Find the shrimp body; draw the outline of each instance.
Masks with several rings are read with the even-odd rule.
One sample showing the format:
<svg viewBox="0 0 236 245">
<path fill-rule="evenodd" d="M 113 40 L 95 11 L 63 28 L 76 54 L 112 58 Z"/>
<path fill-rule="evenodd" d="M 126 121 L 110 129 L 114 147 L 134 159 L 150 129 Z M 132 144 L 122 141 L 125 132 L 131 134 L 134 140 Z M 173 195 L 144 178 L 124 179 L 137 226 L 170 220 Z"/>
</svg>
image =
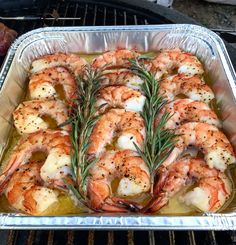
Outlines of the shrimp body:
<svg viewBox="0 0 236 245">
<path fill-rule="evenodd" d="M 219 129 L 212 125 L 205 123 L 195 122 L 191 122 L 182 125 L 176 129 L 176 134 L 179 134 L 175 147 L 170 155 L 163 164 L 166 166 L 174 162 L 188 146 L 194 146 L 203 152 L 205 160 L 209 167 L 218 169 L 222 171 L 226 169 L 229 164 L 235 163 L 235 158 L 232 146 L 227 138 Z"/>
<path fill-rule="evenodd" d="M 54 203 L 58 201 L 59 192 L 55 190 L 47 188 L 48 187 L 43 186 L 43 182 L 40 176 L 40 170 L 43 164 L 39 162 L 32 162 L 21 166 L 20 165 L 12 175 L 5 190 L 5 194 L 8 201 L 11 206 L 20 211 L 33 215 L 39 215 Z"/>
<path fill-rule="evenodd" d="M 47 68 L 55 67 L 57 66 L 61 66 L 65 67 L 71 71 L 75 76 L 81 75 L 83 71 L 83 67 L 87 64 L 86 60 L 80 57 L 79 55 L 75 54 L 56 53 L 54 54 L 45 55 L 33 61 L 32 64 L 30 72 L 34 74 L 34 73 L 39 72 Z"/>
<path fill-rule="evenodd" d="M 151 71 L 156 74 L 155 75 L 156 79 L 160 78 L 164 75 L 169 73 L 176 69 L 179 74 L 184 74 L 188 76 L 199 75 L 203 74 L 204 70 L 202 65 L 198 59 L 197 57 L 190 53 L 184 52 L 179 49 L 165 49 L 153 60 L 151 62 Z"/>
<path fill-rule="evenodd" d="M 132 59 L 138 57 L 140 54 L 134 51 L 133 51 L 126 49 L 118 49 L 120 50 L 110 51 L 106 52 L 99 56 L 94 59 L 92 63 L 92 67 L 96 68 L 100 68 L 107 65 L 107 68 L 114 67 L 118 67 L 116 66 L 122 67 L 126 67 L 130 64 L 129 59 Z"/>
<path fill-rule="evenodd" d="M 169 199 L 175 195 L 178 192 L 185 186 L 191 184 L 189 183 L 197 182 L 198 186 L 193 189 L 185 194 L 181 197 L 181 201 L 188 205 L 192 205 L 199 210 L 205 212 L 209 211 L 214 212 L 221 208 L 229 197 L 231 193 L 231 185 L 229 180 L 226 175 L 219 170 L 209 168 L 204 160 L 199 158 L 184 158 L 178 160 L 166 169 L 165 167 L 160 170 L 159 171 L 157 176 L 158 180 L 155 186 L 154 191 L 155 196 L 144 209 L 145 212 L 155 212 L 159 210 L 168 203 Z"/>
<path fill-rule="evenodd" d="M 117 147 L 121 149 L 125 149 L 136 150 L 134 143 L 138 145 L 141 149 L 145 135 L 144 122 L 142 117 L 137 113 L 129 111 L 122 109 L 112 109 L 104 114 L 103 114 L 96 124 L 94 128 L 90 137 L 90 143 L 88 151 L 88 154 L 98 156 L 104 151 L 106 146 L 112 142 L 114 136 L 118 136 L 117 143 Z"/>
<path fill-rule="evenodd" d="M 190 99 L 178 99 L 163 107 L 162 111 L 158 115 L 158 116 L 156 120 L 157 125 L 165 111 L 166 111 L 170 113 L 171 117 L 167 122 L 165 125 L 165 128 L 169 128 L 173 129 L 176 128 L 180 125 L 187 122 L 202 122 L 207 123 L 213 125 L 217 127 L 221 127 L 220 121 L 218 120 L 217 116 L 214 111 L 209 108 L 209 106 L 204 103 L 200 101 L 194 101 Z"/>
<path fill-rule="evenodd" d="M 128 211 L 128 208 L 134 207 L 134 205 L 130 205 L 127 200 L 117 199 L 112 196 L 111 184 L 114 179 L 118 178 L 120 181 L 118 186 L 117 191 L 118 196 L 132 196 L 140 194 L 146 192 L 150 189 L 150 176 L 149 171 L 146 165 L 140 156 L 138 156 L 136 152 L 129 150 L 124 150 L 122 151 L 114 151 L 106 152 L 93 167 L 91 167 L 87 185 L 87 189 L 89 204 L 93 209 L 100 211 L 121 212 Z"/>
<path fill-rule="evenodd" d="M 164 95 L 168 100 L 172 100 L 178 95 L 182 94 L 189 98 L 193 100 L 204 101 L 202 102 L 208 103 L 214 98 L 214 94 L 210 87 L 206 85 L 204 81 L 197 76 L 190 76 L 192 77 L 181 75 L 175 75 L 166 78 L 160 82 L 160 93 Z"/>
<path fill-rule="evenodd" d="M 138 76 L 127 70 L 121 69 L 117 69 L 119 70 L 110 70 L 107 72 L 103 74 L 103 78 L 101 81 L 101 82 L 103 86 L 112 85 L 124 85 L 130 88 L 137 90 L 141 90 L 141 87 L 144 81 Z"/>
<path fill-rule="evenodd" d="M 64 131 L 52 130 L 48 130 L 44 131 L 38 131 L 20 139 L 20 140 L 14 149 L 5 168 L 4 168 L 0 177 L 0 190 L 1 192 L 6 183 L 11 176 L 19 166 L 26 164 L 29 162 L 33 154 L 37 152 L 43 152 L 47 155 L 44 163 L 40 170 L 40 176 L 45 182 L 53 185 L 59 187 L 65 187 L 63 180 L 66 176 L 71 175 L 71 169 L 70 150 L 71 152 L 70 138 L 68 132 Z"/>
<path fill-rule="evenodd" d="M 99 91 L 97 97 L 98 99 L 96 105 L 98 107 L 102 105 L 102 104 L 106 104 L 105 105 L 102 109 L 103 110 L 111 107 L 115 107 L 122 108 L 132 111 L 138 112 L 142 111 L 145 101 L 145 96 L 144 96 L 138 91 L 132 89 L 125 86 L 110 86 L 105 88 L 104 88 Z"/>
<path fill-rule="evenodd" d="M 14 120 L 14 124 L 20 134 L 25 134 L 32 133 L 41 129 L 45 130 L 49 127 L 48 123 L 44 121 L 41 117 L 45 115 L 48 115 L 52 117 L 57 123 L 57 125 L 64 123 L 68 118 L 68 113 L 66 105 L 61 101 L 51 100 L 52 101 L 46 100 L 48 101 L 40 100 L 34 100 L 32 101 L 27 101 L 20 104 L 14 112 L 13 115 Z M 62 129 L 67 130 L 71 129 L 69 125 L 65 125 Z"/>
<path fill-rule="evenodd" d="M 76 88 L 77 90 L 76 79 L 67 69 L 63 67 L 58 66 L 56 67 L 46 68 L 43 70 L 37 73 L 33 74 L 30 78 L 29 84 L 29 88 L 30 98 L 33 99 L 54 99 L 59 97 L 56 87 L 61 86 L 63 90 L 64 96 L 67 101 L 70 101 L 76 98 Z"/>
</svg>

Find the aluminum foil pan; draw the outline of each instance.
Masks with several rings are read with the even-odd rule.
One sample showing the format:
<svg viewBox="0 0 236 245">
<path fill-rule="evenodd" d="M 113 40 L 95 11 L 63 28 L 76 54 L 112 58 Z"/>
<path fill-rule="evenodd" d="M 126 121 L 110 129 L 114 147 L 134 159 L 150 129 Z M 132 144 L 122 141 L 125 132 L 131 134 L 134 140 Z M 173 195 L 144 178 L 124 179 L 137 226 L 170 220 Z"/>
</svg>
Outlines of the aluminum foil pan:
<svg viewBox="0 0 236 245">
<path fill-rule="evenodd" d="M 192 25 L 147 25 L 145 26 L 88 27 L 67 27 L 45 28 L 37 29 L 27 33 L 17 39 L 11 47 L 8 53 L 0 73 L 0 126 L 0 153 L 2 155 L 8 141 L 10 131 L 12 127 L 12 112 L 21 100 L 25 90 L 27 77 L 31 62 L 39 56 L 55 52 L 97 53 L 122 48 L 135 49 L 143 52 L 160 50 L 162 48 L 180 48 L 186 51 L 196 54 L 204 64 L 206 72 L 210 77 L 213 82 L 212 87 L 216 95 L 217 103 L 220 104 L 224 130 L 230 139 L 236 151 L 236 76 L 224 45 L 222 41 L 216 34 L 205 28 Z M 177 230 L 192 229 L 199 230 L 208 229 L 221 230 L 236 229 L 236 199 L 232 197 L 234 199 L 229 206 L 225 209 L 223 213 L 211 214 L 207 213 L 197 216 L 156 216 L 117 214 L 83 214 L 75 216 L 40 217 L 28 216 L 12 213 L 10 214 L 0 213 L 0 228 L 3 229 L 154 229 L 166 229 Z"/>
</svg>

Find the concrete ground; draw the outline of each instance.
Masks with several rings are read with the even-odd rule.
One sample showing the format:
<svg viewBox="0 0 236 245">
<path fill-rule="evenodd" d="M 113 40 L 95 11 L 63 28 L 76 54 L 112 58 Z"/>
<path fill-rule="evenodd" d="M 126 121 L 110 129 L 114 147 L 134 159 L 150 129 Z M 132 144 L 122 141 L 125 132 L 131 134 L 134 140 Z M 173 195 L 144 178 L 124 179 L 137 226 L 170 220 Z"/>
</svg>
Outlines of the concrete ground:
<svg viewBox="0 0 236 245">
<path fill-rule="evenodd" d="M 225 29 L 229 30 L 234 31 L 236 32 L 236 6 L 230 5 L 225 5 L 213 3 L 209 3 L 202 0 L 174 0 L 172 7 L 177 10 L 193 18 L 203 25 L 211 29 Z"/>
</svg>

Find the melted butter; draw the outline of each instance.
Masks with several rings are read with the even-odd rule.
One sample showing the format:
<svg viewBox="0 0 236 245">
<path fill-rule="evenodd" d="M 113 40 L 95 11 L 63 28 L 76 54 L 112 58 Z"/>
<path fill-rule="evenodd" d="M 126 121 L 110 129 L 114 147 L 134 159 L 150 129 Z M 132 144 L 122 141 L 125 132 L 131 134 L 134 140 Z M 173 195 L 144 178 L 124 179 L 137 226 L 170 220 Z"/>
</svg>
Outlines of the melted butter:
<svg viewBox="0 0 236 245">
<path fill-rule="evenodd" d="M 99 57 L 100 53 L 84 54 L 78 53 L 76 54 L 81 55 L 79 56 L 83 58 L 89 63 L 91 63 L 93 59 L 95 59 L 98 55 Z"/>
<path fill-rule="evenodd" d="M 158 213 L 158 214 L 165 215 L 192 215 L 197 214 L 196 210 L 195 210 L 191 207 L 186 205 L 182 202 L 180 200 L 181 196 L 190 188 L 186 187 L 185 187 L 173 197 L 169 200 L 168 205 L 164 206 Z"/>
<path fill-rule="evenodd" d="M 49 208 L 40 214 L 40 216 L 44 216 L 47 215 L 52 216 L 65 215 L 72 214 L 76 214 L 84 212 L 82 207 L 76 205 L 69 195 L 63 194 L 61 194 L 58 198 L 58 202 L 53 203 Z"/>
<path fill-rule="evenodd" d="M 49 129 L 57 129 L 58 127 L 56 120 L 49 115 L 45 114 L 41 116 L 42 120 L 47 123 Z"/>
<path fill-rule="evenodd" d="M 10 206 L 6 197 L 4 196 L 6 195 L 1 195 L 0 198 L 0 212 L 7 213 L 14 212 L 14 209 Z"/>
<path fill-rule="evenodd" d="M 114 136 L 110 144 L 107 144 L 105 148 L 107 152 L 108 151 L 117 150 L 117 144 L 118 136 Z"/>
<path fill-rule="evenodd" d="M 56 91 L 58 98 L 59 99 L 65 101 L 66 101 L 65 91 L 64 90 L 62 84 L 57 84 L 54 88 Z"/>
<path fill-rule="evenodd" d="M 14 148 L 21 137 L 18 133 L 16 129 L 14 128 L 13 128 L 9 135 L 9 142 L 8 142 L 1 159 L 1 170 L 4 169 L 5 166 L 12 153 Z"/>
<path fill-rule="evenodd" d="M 33 161 L 33 162 L 37 161 L 35 162 L 42 162 L 46 160 L 47 156 L 47 155 L 46 153 L 41 151 L 36 151 L 38 152 L 34 152 L 29 160 L 29 162 Z"/>
</svg>

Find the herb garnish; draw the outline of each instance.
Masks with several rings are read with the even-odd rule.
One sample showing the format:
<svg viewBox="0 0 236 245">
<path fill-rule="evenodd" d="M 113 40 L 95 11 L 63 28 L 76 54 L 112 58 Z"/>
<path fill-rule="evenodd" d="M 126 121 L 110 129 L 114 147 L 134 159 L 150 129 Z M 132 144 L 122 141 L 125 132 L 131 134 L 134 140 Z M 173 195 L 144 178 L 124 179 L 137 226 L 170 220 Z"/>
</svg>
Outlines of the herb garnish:
<svg viewBox="0 0 236 245">
<path fill-rule="evenodd" d="M 164 127 L 165 125 L 172 115 L 168 112 L 165 111 L 158 124 L 159 125 L 155 125 L 156 118 L 160 111 L 166 103 L 164 96 L 160 94 L 159 89 L 159 82 L 155 79 L 154 75 L 145 69 L 145 64 L 141 62 L 139 57 L 139 60 L 130 60 L 131 64 L 131 71 L 145 81 L 144 82 L 141 87 L 142 91 L 146 97 L 146 98 L 143 110 L 141 114 L 144 120 L 145 125 L 146 137 L 144 143 L 143 149 L 141 149 L 135 144 L 136 149 L 148 167 L 150 172 L 151 182 L 151 194 L 153 194 L 153 188 L 156 172 L 160 166 L 168 157 L 172 151 L 176 142 L 176 137 L 178 136 L 173 129 L 165 129 Z"/>
<path fill-rule="evenodd" d="M 92 158 L 87 156 L 87 152 L 89 145 L 89 138 L 94 126 L 98 120 L 99 116 L 97 112 L 100 108 L 95 108 L 96 98 L 96 94 L 100 87 L 103 72 L 105 67 L 98 69 L 94 69 L 87 65 L 84 68 L 84 75 L 77 78 L 77 98 L 78 99 L 74 100 L 72 107 L 71 105 L 70 118 L 62 126 L 66 124 L 70 124 L 71 126 L 70 138 L 72 147 L 71 152 L 71 162 L 72 176 L 73 180 L 76 185 L 66 182 L 67 186 L 77 198 L 80 202 L 86 205 L 84 191 L 84 185 L 87 177 L 89 173 L 89 169 L 94 165 L 98 158 Z"/>
</svg>

